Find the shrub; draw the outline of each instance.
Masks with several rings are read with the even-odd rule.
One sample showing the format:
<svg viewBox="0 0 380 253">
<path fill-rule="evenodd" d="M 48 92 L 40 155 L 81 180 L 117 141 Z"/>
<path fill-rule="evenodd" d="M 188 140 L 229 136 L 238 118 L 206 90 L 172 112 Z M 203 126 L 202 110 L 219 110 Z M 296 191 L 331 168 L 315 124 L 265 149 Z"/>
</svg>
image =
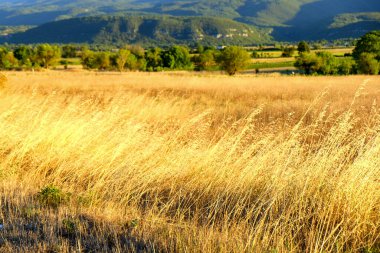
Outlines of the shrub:
<svg viewBox="0 0 380 253">
<path fill-rule="evenodd" d="M 72 238 L 76 235 L 77 227 L 77 223 L 74 219 L 70 218 L 67 218 L 62 220 L 62 228 L 61 226 L 62 231 L 61 231 L 63 236 L 68 238 Z"/>
<path fill-rule="evenodd" d="M 310 52 L 310 47 L 308 43 L 304 41 L 300 41 L 302 42 L 299 42 L 298 47 L 297 49 L 300 54 L 302 53 L 309 52 Z"/>
<path fill-rule="evenodd" d="M 250 57 L 249 53 L 244 49 L 240 47 L 236 46 L 232 46 L 224 49 L 218 58 L 218 62 L 219 62 L 223 70 L 224 70 L 230 75 L 234 75 L 238 72 L 244 69 L 247 65 L 249 61 Z"/>
<path fill-rule="evenodd" d="M 45 187 L 38 193 L 38 198 L 41 203 L 46 206 L 56 208 L 65 203 L 69 200 L 69 195 L 64 193 L 58 188 L 54 186 L 50 185 Z"/>
<path fill-rule="evenodd" d="M 317 69 L 316 70 L 317 73 L 323 75 L 334 75 L 338 74 L 338 63 L 336 58 L 332 53 L 323 51 L 322 52 L 318 52 L 316 55 L 319 59 L 319 64 Z"/>
<path fill-rule="evenodd" d="M 258 50 L 257 52 L 256 50 L 252 52 L 251 57 L 254 58 L 260 58 L 260 53 L 259 55 Z"/>
<path fill-rule="evenodd" d="M 342 58 L 344 59 L 340 59 L 340 61 L 338 65 L 338 74 L 343 75 L 347 75 L 355 73 L 355 61 L 351 58 Z"/>
<path fill-rule="evenodd" d="M 18 61 L 14 56 L 13 52 L 7 52 L 1 57 L 1 61 L 0 65 L 2 69 L 10 70 L 18 67 Z"/>
<path fill-rule="evenodd" d="M 20 46 L 16 48 L 15 48 L 14 52 L 13 52 L 16 59 L 18 60 L 20 68 L 21 67 L 32 68 L 36 63 L 37 58 L 35 50 L 32 47 L 28 46 Z"/>
<path fill-rule="evenodd" d="M 98 54 L 97 52 L 95 56 L 97 68 L 100 70 L 107 70 L 110 66 L 110 53 L 106 52 L 99 52 Z"/>
<path fill-rule="evenodd" d="M 151 49 L 145 53 L 146 65 L 146 69 L 147 67 L 148 71 L 159 71 L 159 69 L 162 69 L 163 63 L 161 55 L 162 54 L 162 50 L 159 48 L 153 48 Z"/>
<path fill-rule="evenodd" d="M 215 60 L 216 56 L 215 57 L 216 53 L 215 50 L 207 49 L 198 55 L 193 57 L 193 59 L 192 59 L 195 65 L 195 69 L 199 71 L 208 69 L 216 64 Z"/>
<path fill-rule="evenodd" d="M 282 56 L 283 57 L 293 57 L 295 53 L 296 49 L 293 47 L 286 47 L 283 49 Z"/>
<path fill-rule="evenodd" d="M 61 50 L 62 52 L 62 58 L 72 58 L 77 57 L 77 47 L 74 45 L 64 45 Z"/>
<path fill-rule="evenodd" d="M 174 46 L 169 49 L 169 50 L 165 51 L 161 54 L 162 62 L 163 60 L 163 65 L 165 68 L 174 69 L 190 69 L 192 68 L 192 64 L 189 51 L 186 47 L 180 46 Z"/>
<path fill-rule="evenodd" d="M 361 60 L 363 52 L 364 53 L 372 53 L 377 60 L 380 60 L 380 31 L 374 31 L 369 33 L 368 33 L 361 37 L 357 43 L 352 55 L 353 55 L 354 59 L 357 61 Z"/>
<path fill-rule="evenodd" d="M 313 73 L 317 71 L 319 68 L 321 64 L 320 59 L 315 54 L 311 53 L 302 53 L 297 59 L 294 66 L 299 69 L 303 71 L 308 75 Z"/>
<path fill-rule="evenodd" d="M 380 67 L 380 63 L 379 62 L 376 58 L 376 54 L 372 53 L 362 53 L 357 61 L 357 64 L 359 73 L 364 74 L 368 74 L 375 75 L 379 74 Z"/>
<path fill-rule="evenodd" d="M 81 63 L 85 69 L 94 69 L 98 68 L 98 64 L 96 60 L 96 53 L 90 50 L 86 49 L 82 52 L 81 59 Z"/>
<path fill-rule="evenodd" d="M 47 44 L 41 44 L 43 45 L 38 45 L 36 49 L 36 56 L 38 61 L 42 67 L 47 68 L 48 68 L 61 58 L 61 50 L 58 46 L 54 46 Z"/>
<path fill-rule="evenodd" d="M 315 54 L 313 53 L 302 53 L 297 59 L 294 66 L 303 71 L 308 75 L 312 74 L 327 75 L 335 75 L 339 74 L 342 75 L 346 75 L 350 74 L 354 72 L 354 62 L 351 58 L 347 58 L 339 59 L 329 52 L 322 51 Z"/>
</svg>

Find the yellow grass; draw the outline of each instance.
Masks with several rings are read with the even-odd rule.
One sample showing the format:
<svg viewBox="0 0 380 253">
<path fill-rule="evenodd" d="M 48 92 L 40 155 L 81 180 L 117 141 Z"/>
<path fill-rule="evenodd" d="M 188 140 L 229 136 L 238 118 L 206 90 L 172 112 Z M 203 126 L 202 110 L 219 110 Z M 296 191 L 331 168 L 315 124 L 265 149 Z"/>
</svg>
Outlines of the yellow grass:
<svg viewBox="0 0 380 253">
<path fill-rule="evenodd" d="M 271 63 L 286 62 L 290 60 L 294 60 L 297 55 L 298 57 L 298 52 L 295 53 L 294 57 L 288 58 L 280 56 L 282 55 L 282 51 L 259 51 L 259 54 L 263 54 L 267 57 L 261 58 L 251 59 L 255 62 L 266 62 Z M 331 53 L 336 56 L 342 56 L 347 53 L 352 53 L 352 52 L 354 48 L 353 48 L 347 47 L 349 48 L 332 48 L 328 49 L 322 48 L 323 49 L 311 50 L 314 52 L 326 51 Z"/>
<path fill-rule="evenodd" d="M 380 78 L 359 76 L 351 77 L 257 77 L 195 76 L 189 73 L 167 74 L 99 74 L 87 72 L 45 72 L 41 73 L 7 73 L 8 83 L 0 92 L 0 224 L 5 225 L 0 231 L 0 250 L 7 252 L 23 251 L 38 252 L 50 251 L 67 252 L 79 251 L 116 252 L 136 251 L 161 252 L 376 252 L 380 245 L 380 116 L 377 100 L 380 96 Z M 68 199 L 57 208 L 44 206 L 38 197 L 39 190 L 48 185 L 55 185 Z"/>
<path fill-rule="evenodd" d="M 251 62 L 254 63 L 280 63 L 284 62 L 295 61 L 295 58 L 293 57 L 279 57 L 275 58 L 255 58 L 251 59 Z"/>
</svg>

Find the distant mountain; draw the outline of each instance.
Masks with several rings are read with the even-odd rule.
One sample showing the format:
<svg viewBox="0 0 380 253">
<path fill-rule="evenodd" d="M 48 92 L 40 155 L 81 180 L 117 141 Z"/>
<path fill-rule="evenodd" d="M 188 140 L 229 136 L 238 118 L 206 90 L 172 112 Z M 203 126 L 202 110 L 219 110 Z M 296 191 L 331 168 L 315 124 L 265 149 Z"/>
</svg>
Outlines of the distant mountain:
<svg viewBox="0 0 380 253">
<path fill-rule="evenodd" d="M 266 43 L 271 41 L 270 30 L 262 28 L 259 29 L 250 25 L 241 23 L 227 19 L 217 18 L 193 17 L 177 17 L 161 15 L 159 16 L 102 16 L 75 18 L 47 23 L 32 29 L 3 38 L 3 42 L 16 43 L 39 43 L 43 42 L 52 43 L 80 43 L 119 44 L 119 45 L 136 43 L 140 44 L 149 45 L 192 44 L 196 42 L 213 45 L 218 44 L 224 45 L 233 44 L 248 45 L 260 43 Z"/>
<path fill-rule="evenodd" d="M 260 27 L 273 28 L 273 37 L 277 40 L 302 40 L 335 39 L 347 37 L 357 37 L 371 29 L 380 29 L 380 20 L 366 17 L 367 14 L 375 15 L 380 14 L 380 0 L 374 0 L 1 0 L 0 5 L 0 25 L 39 25 L 47 22 L 77 17 L 111 14 L 139 13 L 144 14 L 164 14 L 178 16 L 222 17 Z"/>
<path fill-rule="evenodd" d="M 277 27 L 274 31 L 273 36 L 278 40 L 302 40 L 337 39 L 341 38 L 358 37 L 373 29 L 380 29 L 380 24 L 379 20 L 362 20 L 360 21 L 353 18 L 358 14 L 371 13 L 380 13 L 380 0 L 320 0 L 318 1 L 310 1 L 310 3 L 302 5 L 297 14 L 285 23 L 286 27 Z M 346 23 L 339 26 L 334 26 L 334 24 L 342 15 L 346 15 L 346 17 L 353 17 L 352 21 L 347 19 Z"/>
</svg>

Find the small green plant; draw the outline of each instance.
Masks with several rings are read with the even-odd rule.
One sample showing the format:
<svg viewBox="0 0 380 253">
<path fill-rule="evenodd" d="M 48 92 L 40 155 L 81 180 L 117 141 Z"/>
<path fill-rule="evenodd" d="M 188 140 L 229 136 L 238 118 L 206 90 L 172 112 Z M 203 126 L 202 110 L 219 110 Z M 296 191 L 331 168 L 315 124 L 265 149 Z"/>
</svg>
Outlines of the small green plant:
<svg viewBox="0 0 380 253">
<path fill-rule="evenodd" d="M 38 193 L 38 198 L 40 202 L 44 205 L 55 208 L 59 207 L 62 204 L 67 202 L 69 198 L 69 195 L 64 193 L 58 188 L 54 186 L 50 185 L 45 187 Z"/>
<path fill-rule="evenodd" d="M 62 220 L 62 235 L 70 237 L 75 236 L 77 228 L 76 222 L 72 219 L 71 218 L 67 218 Z"/>
<path fill-rule="evenodd" d="M 40 214 L 40 209 L 38 207 L 34 206 L 27 206 L 23 208 L 22 207 L 21 214 L 24 216 L 28 219 L 30 219 L 38 217 Z"/>
<path fill-rule="evenodd" d="M 139 221 L 138 219 L 133 219 L 129 221 L 124 225 L 124 228 L 128 230 L 130 232 L 138 227 L 140 222 Z"/>
</svg>

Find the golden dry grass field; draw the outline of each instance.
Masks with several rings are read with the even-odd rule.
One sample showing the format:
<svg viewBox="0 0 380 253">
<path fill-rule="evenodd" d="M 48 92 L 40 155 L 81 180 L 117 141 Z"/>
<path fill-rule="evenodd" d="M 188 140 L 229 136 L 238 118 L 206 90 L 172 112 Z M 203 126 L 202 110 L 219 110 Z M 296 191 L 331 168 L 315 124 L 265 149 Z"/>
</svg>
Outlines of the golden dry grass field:
<svg viewBox="0 0 380 253">
<path fill-rule="evenodd" d="M 8 80 L 0 92 L 0 252 L 368 252 L 380 252 L 380 115 L 378 101 L 380 97 L 380 77 L 353 76 L 343 77 L 287 77 L 200 75 L 188 73 L 124 73 L 64 72 L 53 71 L 37 73 L 17 72 L 6 73 Z"/>
</svg>

